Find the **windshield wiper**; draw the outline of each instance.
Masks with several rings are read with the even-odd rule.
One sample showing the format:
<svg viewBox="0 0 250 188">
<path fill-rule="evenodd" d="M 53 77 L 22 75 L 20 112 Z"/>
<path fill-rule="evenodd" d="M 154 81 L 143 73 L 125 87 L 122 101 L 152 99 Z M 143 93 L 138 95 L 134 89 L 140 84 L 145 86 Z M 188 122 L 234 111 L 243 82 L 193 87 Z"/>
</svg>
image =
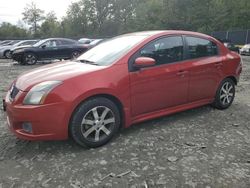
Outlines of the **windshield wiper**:
<svg viewBox="0 0 250 188">
<path fill-rule="evenodd" d="M 84 63 L 94 65 L 100 65 L 92 61 L 86 60 L 76 60 L 79 61 L 82 63 Z"/>
</svg>

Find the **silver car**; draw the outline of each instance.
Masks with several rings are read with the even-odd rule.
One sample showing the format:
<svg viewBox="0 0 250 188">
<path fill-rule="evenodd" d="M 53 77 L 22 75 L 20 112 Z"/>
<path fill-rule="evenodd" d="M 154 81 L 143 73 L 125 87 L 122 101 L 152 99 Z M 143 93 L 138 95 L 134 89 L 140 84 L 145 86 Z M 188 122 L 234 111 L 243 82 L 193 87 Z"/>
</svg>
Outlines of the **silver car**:
<svg viewBox="0 0 250 188">
<path fill-rule="evenodd" d="M 240 54 L 243 55 L 250 55 L 250 44 L 247 44 L 243 46 L 240 50 Z"/>
<path fill-rule="evenodd" d="M 19 41 L 8 44 L 10 45 L 0 46 L 0 58 L 6 58 L 10 59 L 11 57 L 11 53 L 12 49 L 13 49 L 17 47 L 29 45 L 32 45 L 38 41 L 36 40 L 22 40 L 24 41 Z"/>
</svg>

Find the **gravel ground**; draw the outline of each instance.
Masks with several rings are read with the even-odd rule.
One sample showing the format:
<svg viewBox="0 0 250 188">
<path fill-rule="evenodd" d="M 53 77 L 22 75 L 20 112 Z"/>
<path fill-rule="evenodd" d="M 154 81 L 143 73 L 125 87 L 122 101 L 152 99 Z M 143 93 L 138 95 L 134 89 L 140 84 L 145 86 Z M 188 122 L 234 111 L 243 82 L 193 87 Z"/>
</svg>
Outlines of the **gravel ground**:
<svg viewBox="0 0 250 188">
<path fill-rule="evenodd" d="M 226 188 L 245 188 L 250 187 L 250 57 L 243 57 L 244 69 L 233 106 L 223 112 L 206 106 L 135 125 L 123 131 L 107 145 L 96 149 L 89 149 L 81 148 L 72 141 L 29 142 L 16 139 L 7 128 L 5 113 L 0 109 L 0 187 L 51 187 L 55 188 L 70 187 L 114 187 L 125 188 L 130 187 L 134 188 L 139 187 L 165 187 L 169 188 L 176 187 Z M 6 89 L 17 75 L 29 69 L 43 65 L 29 66 L 19 66 L 5 60 L 0 60 L 0 99 L 5 95 Z"/>
</svg>

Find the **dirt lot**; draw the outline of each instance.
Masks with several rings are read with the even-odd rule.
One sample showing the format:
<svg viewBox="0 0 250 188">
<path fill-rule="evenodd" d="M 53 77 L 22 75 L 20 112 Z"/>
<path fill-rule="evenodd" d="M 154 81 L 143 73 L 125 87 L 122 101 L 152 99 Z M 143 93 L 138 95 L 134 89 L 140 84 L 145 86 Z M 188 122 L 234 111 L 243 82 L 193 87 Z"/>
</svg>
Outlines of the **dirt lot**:
<svg viewBox="0 0 250 188">
<path fill-rule="evenodd" d="M 232 188 L 245 188 L 250 187 L 250 57 L 243 57 L 244 65 L 244 71 L 237 89 L 235 101 L 229 109 L 221 111 L 206 106 L 132 126 L 131 128 L 124 130 L 106 146 L 95 149 L 85 149 L 78 146 L 72 141 L 29 142 L 16 139 L 7 129 L 5 113 L 0 109 L 0 187 L 69 187 L 125 187 L 165 187 L 169 188 L 176 187 L 192 187 L 211 188 L 215 187 Z M 0 59 L 0 97 L 2 98 L 11 82 L 17 75 L 29 69 L 43 65 L 29 66 L 20 66 Z"/>
</svg>

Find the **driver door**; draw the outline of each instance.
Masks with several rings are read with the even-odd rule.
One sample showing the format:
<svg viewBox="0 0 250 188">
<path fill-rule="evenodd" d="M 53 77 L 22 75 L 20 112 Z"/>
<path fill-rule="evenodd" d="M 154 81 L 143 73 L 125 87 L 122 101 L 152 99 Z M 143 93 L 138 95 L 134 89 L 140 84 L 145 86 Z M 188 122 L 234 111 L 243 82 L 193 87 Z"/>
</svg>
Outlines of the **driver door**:
<svg viewBox="0 0 250 188">
<path fill-rule="evenodd" d="M 161 38 L 155 41 L 150 43 L 143 48 L 137 53 L 137 57 L 150 57 L 156 60 L 156 65 L 152 67 L 143 68 L 139 70 L 131 71 L 130 76 L 131 98 L 132 114 L 134 117 L 140 115 L 160 110 L 179 105 L 187 103 L 188 93 L 188 81 L 189 77 L 188 72 L 184 71 L 184 66 L 182 65 L 184 49 L 183 44 L 183 40 L 181 36 L 172 36 L 170 37 Z"/>
<path fill-rule="evenodd" d="M 43 44 L 41 46 L 40 53 L 39 55 L 41 59 L 52 59 L 57 57 L 58 49 L 57 41 L 55 40 L 51 40 L 47 41 Z"/>
</svg>

